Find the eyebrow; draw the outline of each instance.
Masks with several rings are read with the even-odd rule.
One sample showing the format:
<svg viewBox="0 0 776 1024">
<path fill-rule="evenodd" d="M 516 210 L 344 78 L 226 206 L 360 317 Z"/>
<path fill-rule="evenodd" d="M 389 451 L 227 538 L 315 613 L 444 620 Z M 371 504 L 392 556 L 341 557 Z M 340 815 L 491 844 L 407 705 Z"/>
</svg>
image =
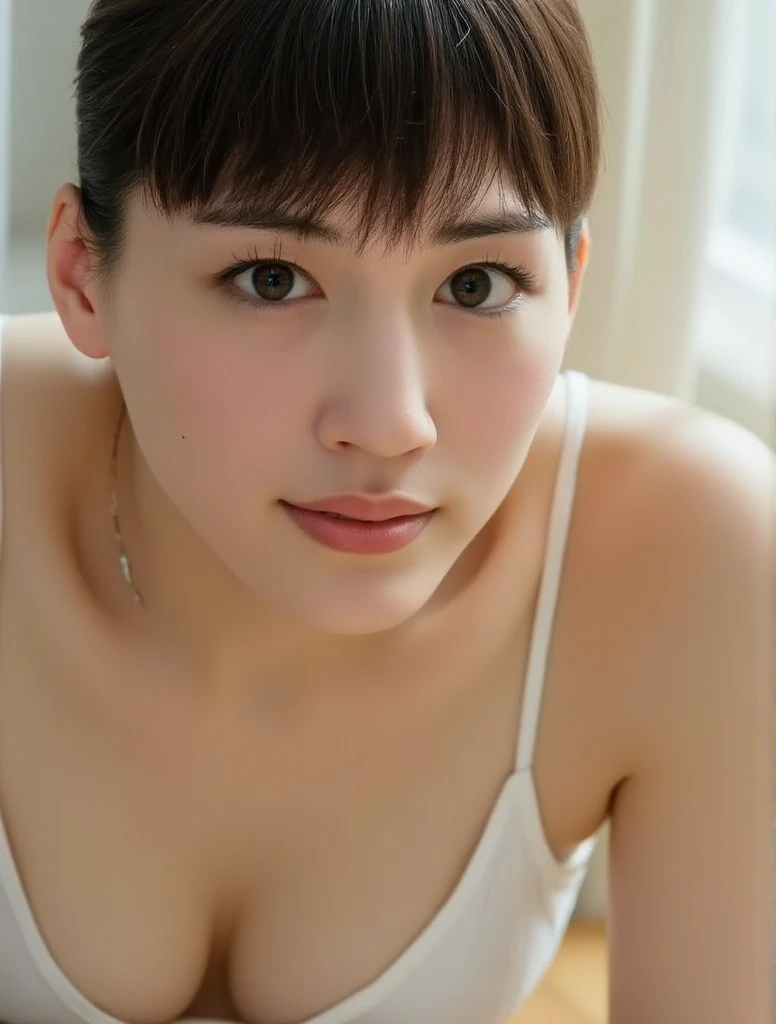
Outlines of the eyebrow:
<svg viewBox="0 0 776 1024">
<path fill-rule="evenodd" d="M 270 211 L 230 206 L 219 207 L 215 206 L 196 216 L 192 222 L 196 225 L 205 225 L 226 228 L 247 228 L 258 230 L 292 233 L 302 240 L 314 239 L 330 245 L 344 247 L 349 241 L 334 228 L 307 218 Z M 442 224 L 431 235 L 432 244 L 443 246 L 455 244 L 468 240 L 502 234 L 516 233 L 521 234 L 537 233 L 551 228 L 551 223 L 543 214 L 517 210 L 483 216 L 457 223 Z"/>
</svg>

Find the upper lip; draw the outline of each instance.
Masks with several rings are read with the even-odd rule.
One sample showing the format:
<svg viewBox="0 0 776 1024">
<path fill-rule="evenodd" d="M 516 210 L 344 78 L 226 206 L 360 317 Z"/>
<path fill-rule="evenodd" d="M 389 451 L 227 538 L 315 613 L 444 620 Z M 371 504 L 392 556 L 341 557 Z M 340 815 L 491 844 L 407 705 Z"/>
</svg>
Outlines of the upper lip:
<svg viewBox="0 0 776 1024">
<path fill-rule="evenodd" d="M 329 512 L 364 521 L 382 521 L 401 516 L 412 516 L 432 512 L 434 508 L 411 498 L 397 493 L 376 497 L 359 494 L 347 494 L 323 498 L 309 503 L 293 502 L 297 508 L 314 511 Z"/>
</svg>

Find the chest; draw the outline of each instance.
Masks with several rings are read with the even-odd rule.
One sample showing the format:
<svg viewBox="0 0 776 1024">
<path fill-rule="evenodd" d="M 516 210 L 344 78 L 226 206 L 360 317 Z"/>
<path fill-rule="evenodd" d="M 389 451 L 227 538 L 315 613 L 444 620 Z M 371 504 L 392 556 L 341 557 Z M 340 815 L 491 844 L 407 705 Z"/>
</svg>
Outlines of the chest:
<svg viewBox="0 0 776 1024">
<path fill-rule="evenodd" d="M 415 938 L 450 896 L 474 851 L 505 780 L 512 773 L 525 639 L 488 657 L 471 641 L 455 648 L 453 636 L 435 665 L 422 658 L 401 667 L 403 699 L 390 700 L 391 673 L 362 683 L 382 695 L 374 713 L 333 708 L 327 716 L 294 722 L 264 721 L 258 708 L 206 713 L 194 702 L 186 702 L 162 680 L 132 678 L 119 667 L 92 656 L 84 642 L 80 658 L 46 643 L 34 645 L 23 620 L 6 616 L 0 682 L 0 809 L 33 917 L 57 965 L 88 1000 L 124 1020 L 156 1022 L 197 1015 L 265 1022 L 307 1019 L 378 977 Z M 86 674 L 108 681 L 85 687 L 74 682 Z"/>
<path fill-rule="evenodd" d="M 120 653 L 73 582 L 72 567 L 52 541 L 43 558 L 41 539 L 55 536 L 53 528 L 18 515 L 5 546 L 0 631 L 0 812 L 36 927 L 59 968 L 86 1000 L 124 1021 L 158 1024 L 186 1016 L 241 1020 L 262 1024 L 306 1020 L 363 988 L 406 951 L 456 890 L 514 765 L 524 678 L 543 548 L 543 513 L 520 546 L 502 547 L 473 572 L 472 584 L 422 643 L 336 691 L 341 697 L 299 724 L 268 723 L 250 702 L 216 711 L 185 699 L 186 680 L 172 680 L 149 660 Z M 537 783 L 546 840 L 558 854 L 593 831 L 604 811 L 609 779 L 589 751 L 596 748 L 594 701 L 569 703 L 565 680 L 585 689 L 578 672 L 572 680 L 561 666 L 545 683 Z M 572 651 L 565 660 L 578 667 L 582 660 Z"/>
</svg>

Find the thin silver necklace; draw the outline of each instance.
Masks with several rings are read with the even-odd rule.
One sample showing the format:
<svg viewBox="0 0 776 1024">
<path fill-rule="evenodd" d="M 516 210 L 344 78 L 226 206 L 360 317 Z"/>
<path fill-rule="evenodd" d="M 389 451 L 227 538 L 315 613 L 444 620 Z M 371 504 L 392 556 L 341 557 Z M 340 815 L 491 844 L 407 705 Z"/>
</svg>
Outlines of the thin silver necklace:
<svg viewBox="0 0 776 1024">
<path fill-rule="evenodd" d="M 143 605 L 143 599 L 135 584 L 131 564 L 125 549 L 124 541 L 120 523 L 117 490 L 117 472 L 119 440 L 126 413 L 126 406 L 123 401 L 114 436 L 110 472 L 111 496 L 111 513 L 118 549 L 120 566 L 123 577 L 131 592 L 134 602 Z"/>
<path fill-rule="evenodd" d="M 119 563 L 122 575 L 132 595 L 133 601 L 143 606 L 143 599 L 135 584 L 131 563 L 126 552 L 119 516 L 117 478 L 118 452 L 121 431 L 126 415 L 126 406 L 123 402 L 114 436 L 110 472 L 110 481 L 111 497 L 110 508 L 118 550 Z M 263 682 L 259 689 L 259 698 L 263 711 L 275 714 L 288 711 L 299 696 L 295 688 L 287 683 L 272 682 Z"/>
</svg>

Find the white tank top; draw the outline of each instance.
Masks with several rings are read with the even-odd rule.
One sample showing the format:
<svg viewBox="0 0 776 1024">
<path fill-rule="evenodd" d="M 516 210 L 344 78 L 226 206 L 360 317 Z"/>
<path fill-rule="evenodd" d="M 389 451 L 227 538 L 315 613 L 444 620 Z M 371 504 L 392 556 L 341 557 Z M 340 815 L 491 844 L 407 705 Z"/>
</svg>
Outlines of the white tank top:
<svg viewBox="0 0 776 1024">
<path fill-rule="evenodd" d="M 567 371 L 567 416 L 564 442 L 556 482 L 543 573 L 533 629 L 514 770 L 501 790 L 474 853 L 451 896 L 427 926 L 378 978 L 305 1024 L 504 1024 L 524 1003 L 548 969 L 564 937 L 598 834 L 585 839 L 565 862 L 559 862 L 550 849 L 540 816 L 532 769 L 546 664 L 575 490 L 578 462 L 586 425 L 588 380 L 579 372 Z M 7 1024 L 123 1024 L 90 1003 L 68 979 L 50 954 L 32 913 L 2 822 L 0 807 L 0 1020 Z M 2 522 L 2 474 L 0 470 L 0 527 Z"/>
</svg>

